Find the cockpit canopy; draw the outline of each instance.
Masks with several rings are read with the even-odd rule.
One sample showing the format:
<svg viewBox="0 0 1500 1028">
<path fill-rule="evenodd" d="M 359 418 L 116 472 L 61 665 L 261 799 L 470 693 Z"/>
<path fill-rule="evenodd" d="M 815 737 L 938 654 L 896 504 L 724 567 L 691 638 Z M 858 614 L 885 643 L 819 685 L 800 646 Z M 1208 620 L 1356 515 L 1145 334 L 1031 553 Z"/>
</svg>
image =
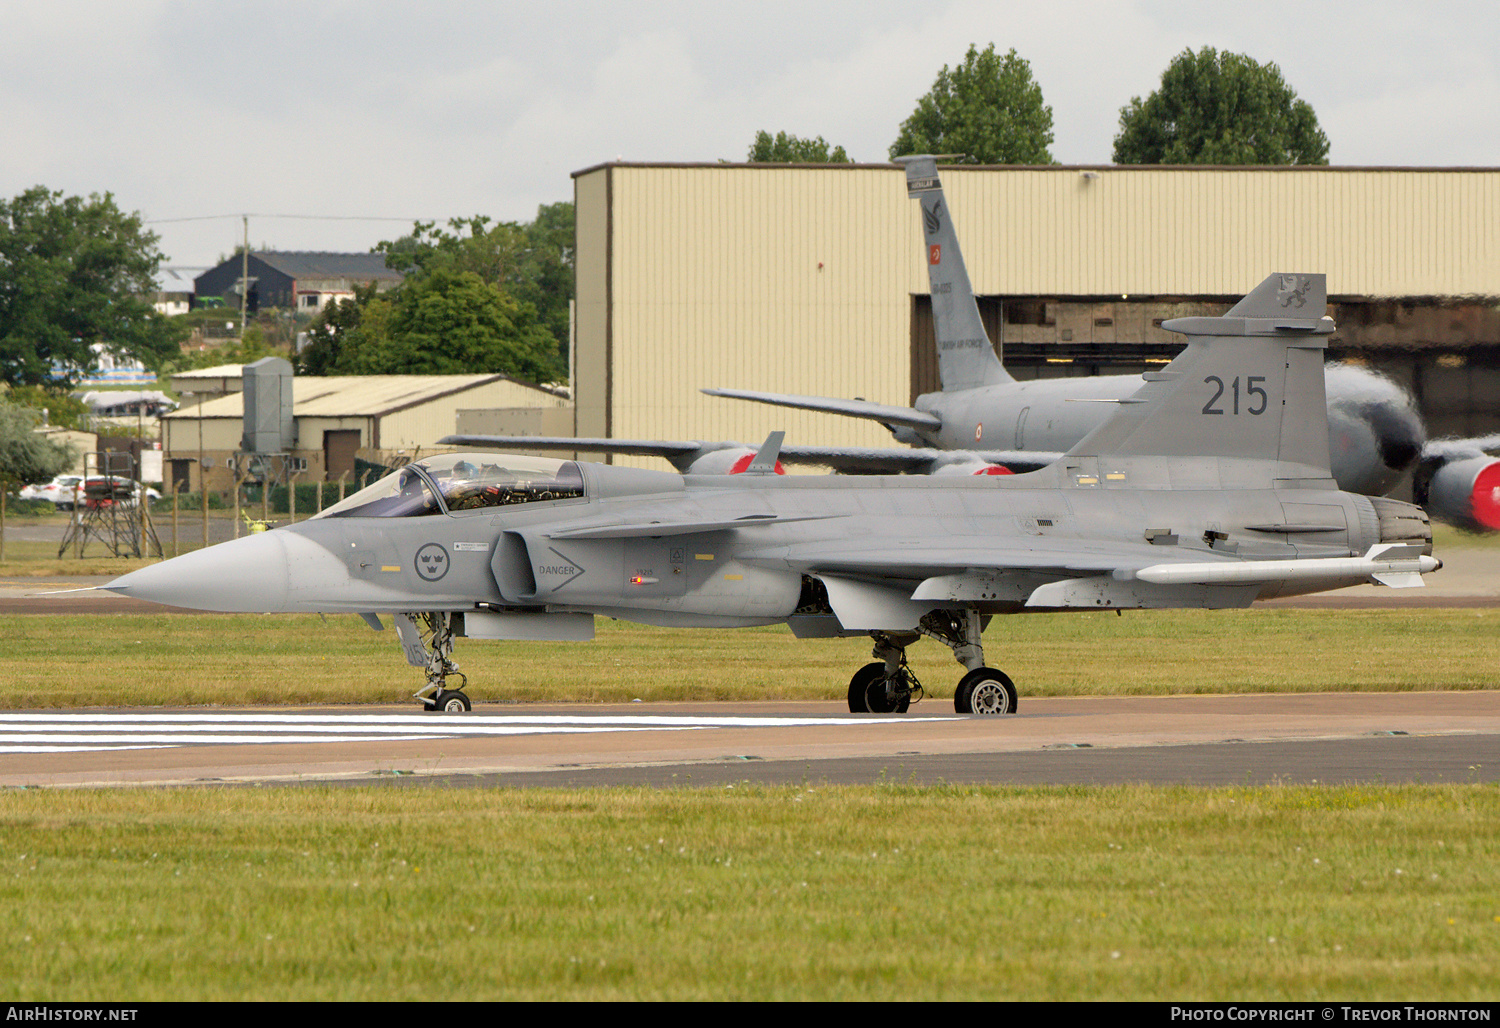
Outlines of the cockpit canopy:
<svg viewBox="0 0 1500 1028">
<path fill-rule="evenodd" d="M 584 497 L 583 476 L 576 462 L 540 457 L 474 453 L 447 453 L 411 463 L 317 515 L 321 517 L 411 517 L 439 514 L 462 514 L 513 505 Z"/>
</svg>

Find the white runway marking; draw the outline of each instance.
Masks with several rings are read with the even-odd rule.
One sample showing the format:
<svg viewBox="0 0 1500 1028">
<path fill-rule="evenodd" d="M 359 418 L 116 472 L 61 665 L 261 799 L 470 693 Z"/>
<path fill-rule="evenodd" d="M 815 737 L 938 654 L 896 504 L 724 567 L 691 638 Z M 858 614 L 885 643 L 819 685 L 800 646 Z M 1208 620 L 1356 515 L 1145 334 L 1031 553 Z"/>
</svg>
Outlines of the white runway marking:
<svg viewBox="0 0 1500 1028">
<path fill-rule="evenodd" d="M 252 745 L 298 743 L 388 741 L 514 735 L 686 730 L 827 725 L 856 726 L 946 718 L 819 717 L 671 715 L 570 715 L 249 713 L 115 714 L 75 713 L 0 713 L 0 754 L 149 749 L 199 745 Z"/>
</svg>

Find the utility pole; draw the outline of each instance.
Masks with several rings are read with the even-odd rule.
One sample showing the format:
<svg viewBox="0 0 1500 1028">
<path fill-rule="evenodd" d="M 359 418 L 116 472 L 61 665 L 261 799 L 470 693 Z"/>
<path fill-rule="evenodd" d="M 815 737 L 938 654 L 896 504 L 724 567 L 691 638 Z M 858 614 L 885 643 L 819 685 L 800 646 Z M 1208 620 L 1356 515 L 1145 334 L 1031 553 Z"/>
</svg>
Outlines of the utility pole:
<svg viewBox="0 0 1500 1028">
<path fill-rule="evenodd" d="M 241 291 L 242 295 L 240 337 L 239 335 L 239 345 L 243 351 L 248 311 L 248 290 L 249 286 L 248 265 L 249 246 L 248 241 L 248 215 L 242 215 L 243 223 L 243 236 Z"/>
</svg>

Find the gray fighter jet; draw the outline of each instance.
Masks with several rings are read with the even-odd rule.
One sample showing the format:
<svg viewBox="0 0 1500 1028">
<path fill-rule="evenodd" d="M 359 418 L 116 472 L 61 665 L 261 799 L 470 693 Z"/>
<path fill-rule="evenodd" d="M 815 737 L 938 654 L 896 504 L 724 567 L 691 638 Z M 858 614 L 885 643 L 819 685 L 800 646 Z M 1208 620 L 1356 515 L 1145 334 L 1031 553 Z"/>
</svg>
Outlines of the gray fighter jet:
<svg viewBox="0 0 1500 1028">
<path fill-rule="evenodd" d="M 206 611 L 356 612 L 377 628 L 382 613 L 394 615 L 409 662 L 427 672 L 419 697 L 429 709 L 470 709 L 452 653 L 454 638 L 572 640 L 591 638 L 595 615 L 682 628 L 787 624 L 799 638 L 870 634 L 876 660 L 855 672 L 847 689 L 851 711 L 902 712 L 923 691 L 906 664 L 905 648 L 925 635 L 946 644 L 966 671 L 954 692 L 959 713 L 1014 713 L 1018 696 L 1009 676 L 987 664 L 980 634 L 991 617 L 1028 611 L 1243 607 L 1258 600 L 1370 582 L 1407 588 L 1436 568 L 1427 516 L 1416 505 L 1339 490 L 1330 473 L 1322 352 L 1330 331 L 1322 275 L 1272 275 L 1222 318 L 1179 318 L 1164 326 L 1188 337 L 1182 354 L 1112 406 L 1111 416 L 1052 464 L 1034 472 L 1005 476 L 787 476 L 773 474 L 781 435 L 774 432 L 742 475 L 693 475 L 500 454 L 452 453 L 415 462 L 306 522 L 215 546 L 128 574 L 106 587 L 123 594 Z"/>
<path fill-rule="evenodd" d="M 707 388 L 704 393 L 874 420 L 886 426 L 906 449 L 835 447 L 801 444 L 782 448 L 783 462 L 816 465 L 851 474 L 991 474 L 1032 470 L 1050 464 L 1105 420 L 1115 404 L 1139 388 L 1139 376 L 1125 375 L 1016 381 L 1005 369 L 985 333 L 933 156 L 921 155 L 897 159 L 905 166 L 909 195 L 919 200 L 927 255 L 941 391 L 919 396 L 915 408 L 835 398 Z M 1386 494 L 1409 472 L 1414 472 L 1416 497 L 1433 516 L 1472 530 L 1500 529 L 1500 463 L 1485 452 L 1500 448 L 1500 437 L 1430 442 L 1411 400 L 1397 384 L 1364 368 L 1334 364 L 1325 370 L 1331 469 L 1340 488 L 1370 495 Z M 736 473 L 748 464 L 755 449 L 732 441 L 671 441 L 456 435 L 441 440 L 444 444 L 554 451 L 607 452 L 664 457 L 683 473 Z M 1285 312 L 1300 317 L 1308 310 L 1306 297 L 1292 296 Z"/>
</svg>

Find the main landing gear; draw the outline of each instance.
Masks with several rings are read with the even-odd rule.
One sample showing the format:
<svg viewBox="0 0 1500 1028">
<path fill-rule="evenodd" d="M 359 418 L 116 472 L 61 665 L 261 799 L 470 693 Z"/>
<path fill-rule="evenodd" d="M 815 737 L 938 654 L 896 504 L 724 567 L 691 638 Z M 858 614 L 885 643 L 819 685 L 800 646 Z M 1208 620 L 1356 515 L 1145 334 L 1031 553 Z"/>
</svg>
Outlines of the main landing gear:
<svg viewBox="0 0 1500 1028">
<path fill-rule="evenodd" d="M 416 654 L 408 652 L 409 663 L 425 667 L 426 683 L 414 696 L 422 701 L 424 710 L 436 712 L 459 713 L 472 710 L 471 702 L 461 687 L 457 689 L 448 689 L 448 676 L 457 676 L 463 686 L 467 686 L 467 678 L 451 658 L 455 626 L 453 614 L 446 612 L 407 614 L 420 634 L 420 651 Z"/>
<path fill-rule="evenodd" d="M 875 644 L 873 654 L 878 660 L 861 668 L 850 681 L 848 698 L 850 712 L 902 713 L 907 711 L 912 700 L 923 696 L 923 689 L 907 663 L 904 649 L 923 635 L 940 640 L 953 651 L 955 659 L 968 670 L 956 687 L 954 699 L 955 711 L 962 714 L 1003 715 L 1016 713 L 1018 698 L 1014 684 L 1002 671 L 985 666 L 981 640 L 983 620 L 977 610 L 935 611 L 923 618 L 915 633 L 870 632 Z"/>
</svg>

